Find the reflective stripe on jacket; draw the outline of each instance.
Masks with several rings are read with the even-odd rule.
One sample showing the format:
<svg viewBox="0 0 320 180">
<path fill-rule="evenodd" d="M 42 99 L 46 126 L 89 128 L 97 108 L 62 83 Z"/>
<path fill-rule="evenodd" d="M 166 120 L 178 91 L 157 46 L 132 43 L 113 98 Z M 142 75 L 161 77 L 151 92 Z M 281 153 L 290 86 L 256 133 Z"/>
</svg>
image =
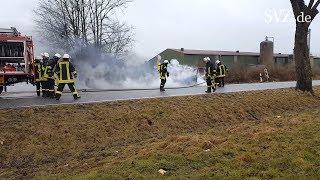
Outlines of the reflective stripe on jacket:
<svg viewBox="0 0 320 180">
<path fill-rule="evenodd" d="M 44 72 L 43 77 L 47 79 L 54 79 L 53 73 L 52 69 L 53 70 L 52 66 L 48 65 L 45 67 L 44 68 Z"/>
<path fill-rule="evenodd" d="M 59 83 L 74 83 L 73 75 L 76 75 L 77 73 L 73 65 L 68 61 L 62 61 L 57 64 L 55 71 L 59 78 Z"/>
<path fill-rule="evenodd" d="M 209 61 L 210 62 L 206 63 L 206 77 L 209 78 L 213 78 L 215 74 L 215 69 L 214 64 Z"/>
<path fill-rule="evenodd" d="M 43 77 L 42 64 L 38 63 L 36 63 L 34 64 L 35 70 L 36 82 L 37 82 L 41 81 Z"/>
<path fill-rule="evenodd" d="M 217 77 L 221 78 L 219 77 L 225 77 L 226 75 L 226 71 L 227 69 L 225 65 L 222 64 L 218 66 L 217 71 Z"/>
<path fill-rule="evenodd" d="M 160 74 L 160 79 L 166 79 L 168 75 L 167 66 L 163 64 L 161 64 L 159 69 L 158 67 L 158 70 Z"/>
</svg>

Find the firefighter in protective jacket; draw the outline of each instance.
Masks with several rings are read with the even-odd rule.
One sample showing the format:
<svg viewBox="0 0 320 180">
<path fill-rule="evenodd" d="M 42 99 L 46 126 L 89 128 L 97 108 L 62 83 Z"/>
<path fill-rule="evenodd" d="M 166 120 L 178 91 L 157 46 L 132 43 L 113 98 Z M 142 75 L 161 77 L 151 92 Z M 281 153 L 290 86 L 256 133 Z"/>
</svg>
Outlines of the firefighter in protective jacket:
<svg viewBox="0 0 320 180">
<path fill-rule="evenodd" d="M 216 68 L 217 66 L 216 71 L 217 74 L 216 79 L 219 87 L 224 87 L 225 83 L 224 79 L 226 75 L 227 70 L 228 71 L 227 67 L 223 64 L 222 64 L 220 60 L 216 60 Z"/>
<path fill-rule="evenodd" d="M 59 61 L 60 61 L 62 56 L 58 53 L 56 53 L 53 58 L 53 62 L 52 60 L 53 66 L 53 70 L 51 71 L 55 72 L 57 66 Z M 55 87 L 54 85 L 55 92 L 59 83 L 59 79 L 55 76 L 54 75 L 55 83 Z"/>
<path fill-rule="evenodd" d="M 66 54 L 64 54 L 61 61 L 56 65 L 55 72 L 58 75 L 59 79 L 59 84 L 56 93 L 56 100 L 59 100 L 62 94 L 64 88 L 66 84 L 70 87 L 69 88 L 73 95 L 74 99 L 79 99 L 80 97 L 78 94 L 78 93 L 75 86 L 74 79 L 75 78 L 77 77 L 77 73 L 73 65 L 70 61 L 70 55 Z"/>
<path fill-rule="evenodd" d="M 209 93 L 213 92 L 211 91 L 215 92 L 216 88 L 215 85 L 216 87 L 215 80 L 215 74 L 216 72 L 214 64 L 212 63 L 209 57 L 206 57 L 203 59 L 206 64 L 205 78 L 207 83 L 207 91 L 204 92 Z"/>
<path fill-rule="evenodd" d="M 47 53 L 43 53 L 42 73 L 43 75 L 41 79 L 42 93 L 42 97 L 49 97 L 48 79 L 45 70 L 46 72 L 46 66 L 48 65 L 49 61 L 49 54 Z"/>
<path fill-rule="evenodd" d="M 47 93 L 46 97 L 55 98 L 55 79 L 53 69 L 54 69 L 54 65 L 55 65 L 53 61 L 54 60 L 48 60 L 44 68 L 45 69 L 44 72 L 44 78 L 47 79 L 46 83 Z"/>
<path fill-rule="evenodd" d="M 41 60 L 42 58 L 39 56 L 38 55 L 35 59 L 34 65 L 35 71 L 36 83 L 35 81 L 37 96 L 40 96 L 41 94 L 41 81 L 43 77 L 42 65 Z"/>
<path fill-rule="evenodd" d="M 165 91 L 165 89 L 164 89 L 166 82 L 168 76 L 169 78 L 169 73 L 167 69 L 168 64 L 169 62 L 168 60 L 164 60 L 164 63 L 163 63 L 159 65 L 158 66 L 158 71 L 160 75 L 161 84 L 160 85 L 160 91 Z"/>
</svg>

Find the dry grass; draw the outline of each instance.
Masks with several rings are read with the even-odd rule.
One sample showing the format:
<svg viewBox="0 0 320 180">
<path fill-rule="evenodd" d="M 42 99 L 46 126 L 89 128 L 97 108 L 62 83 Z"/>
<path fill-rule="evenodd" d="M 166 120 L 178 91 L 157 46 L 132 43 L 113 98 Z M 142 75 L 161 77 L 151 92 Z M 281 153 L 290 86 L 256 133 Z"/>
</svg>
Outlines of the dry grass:
<svg viewBox="0 0 320 180">
<path fill-rule="evenodd" d="M 260 80 L 259 75 L 260 73 L 264 74 L 263 72 L 263 68 L 250 68 L 247 66 L 239 66 L 239 67 L 232 69 L 228 74 L 225 80 L 229 83 L 248 83 L 259 82 Z M 274 81 L 278 82 L 285 81 L 292 81 L 296 80 L 295 74 L 295 66 L 291 64 L 287 65 L 283 65 L 275 66 L 271 69 L 268 69 L 269 74 L 270 78 L 269 81 Z M 318 80 L 319 78 L 320 80 L 320 67 L 314 67 L 313 70 L 313 78 Z"/>
<path fill-rule="evenodd" d="M 240 179 L 254 177 L 262 178 L 295 177 L 295 175 L 315 177 L 320 177 L 320 145 L 319 141 L 320 133 L 320 100 L 308 94 L 287 89 L 243 93 L 221 94 L 118 102 L 96 104 L 10 110 L 0 110 L 1 115 L 0 120 L 0 177 L 6 179 L 29 178 L 77 179 L 81 178 L 94 179 L 156 179 L 163 178 L 157 171 L 161 168 L 168 170 L 167 178 L 181 178 L 202 179 L 227 177 Z M 315 92 L 319 95 L 320 89 L 316 87 Z"/>
<path fill-rule="evenodd" d="M 318 67 L 313 68 L 313 75 L 314 79 L 315 79 L 319 80 L 320 78 L 320 66 L 316 66 Z"/>
</svg>

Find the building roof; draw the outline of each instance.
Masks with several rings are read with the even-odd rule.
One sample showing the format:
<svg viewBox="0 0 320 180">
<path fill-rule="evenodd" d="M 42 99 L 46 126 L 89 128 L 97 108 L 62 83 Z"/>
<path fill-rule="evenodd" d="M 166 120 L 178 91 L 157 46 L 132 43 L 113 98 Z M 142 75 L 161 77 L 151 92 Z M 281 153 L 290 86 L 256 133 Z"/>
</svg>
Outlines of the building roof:
<svg viewBox="0 0 320 180">
<path fill-rule="evenodd" d="M 233 56 L 260 56 L 260 53 L 252 52 L 248 52 L 230 51 L 223 51 L 205 50 L 198 50 L 180 49 L 166 49 L 169 50 L 174 51 L 182 54 L 189 55 L 203 55 L 207 56 L 214 55 Z M 288 54 L 274 54 L 274 57 L 287 57 L 290 55 Z"/>
</svg>

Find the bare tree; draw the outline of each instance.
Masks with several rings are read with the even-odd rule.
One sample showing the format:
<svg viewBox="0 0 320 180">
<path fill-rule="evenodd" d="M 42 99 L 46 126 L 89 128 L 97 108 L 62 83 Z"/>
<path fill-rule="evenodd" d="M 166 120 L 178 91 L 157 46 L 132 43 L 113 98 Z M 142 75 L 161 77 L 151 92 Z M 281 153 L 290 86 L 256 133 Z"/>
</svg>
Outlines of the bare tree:
<svg viewBox="0 0 320 180">
<path fill-rule="evenodd" d="M 110 53 L 117 54 L 125 52 L 129 48 L 130 48 L 133 41 L 132 27 L 120 22 L 114 18 L 115 12 L 120 9 L 127 7 L 125 6 L 132 0 L 41 0 L 37 9 L 34 11 L 36 15 L 36 21 L 40 33 L 46 41 L 55 47 L 58 47 L 69 50 L 74 48 L 75 46 L 79 47 L 93 46 L 103 51 Z"/>
<path fill-rule="evenodd" d="M 320 3 L 320 0 L 310 0 L 308 5 L 306 5 L 304 0 L 290 0 L 292 5 L 293 10 L 296 21 L 295 45 L 294 48 L 294 57 L 296 65 L 297 83 L 296 89 L 304 91 L 308 91 L 313 93 L 312 84 L 312 73 L 310 61 L 310 57 L 308 43 L 308 33 L 310 25 L 319 12 L 317 9 Z"/>
<path fill-rule="evenodd" d="M 112 53 L 113 52 L 116 54 L 126 53 L 126 47 L 130 46 L 133 41 L 133 36 L 131 32 L 131 30 L 132 28 L 127 26 L 126 24 L 117 22 L 115 22 L 111 24 L 105 24 L 103 25 L 104 27 L 107 26 L 108 32 L 107 31 L 103 33 L 101 38 L 104 43 L 102 43 L 103 45 L 103 49 L 106 49 L 108 53 Z"/>
</svg>

